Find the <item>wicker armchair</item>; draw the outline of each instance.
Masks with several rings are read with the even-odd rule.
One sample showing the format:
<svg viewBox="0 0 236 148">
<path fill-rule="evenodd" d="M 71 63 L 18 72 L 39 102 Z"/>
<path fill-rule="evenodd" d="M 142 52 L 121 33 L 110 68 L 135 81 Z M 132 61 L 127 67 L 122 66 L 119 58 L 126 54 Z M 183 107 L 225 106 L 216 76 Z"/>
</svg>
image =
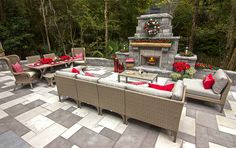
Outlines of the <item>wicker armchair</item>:
<svg viewBox="0 0 236 148">
<path fill-rule="evenodd" d="M 38 55 L 34 55 L 36 56 L 30 56 L 26 57 L 28 64 L 33 63 L 34 63 L 40 60 L 40 56 Z"/>
<path fill-rule="evenodd" d="M 79 47 L 77 48 L 73 48 L 71 49 L 72 57 L 75 57 L 77 53 L 78 54 L 83 53 L 83 57 L 84 55 L 83 60 L 73 62 L 78 65 L 81 64 L 85 64 L 86 62 L 85 48 L 83 47 Z"/>
<path fill-rule="evenodd" d="M 7 64 L 9 68 L 9 69 L 13 75 L 15 79 L 15 84 L 14 91 L 19 83 L 20 84 L 22 85 L 25 84 L 30 84 L 30 86 L 33 90 L 33 86 L 32 84 L 34 80 L 37 80 L 37 73 L 34 71 L 26 71 L 19 73 L 14 72 L 14 70 L 12 68 L 12 64 L 15 64 L 16 62 L 20 63 L 20 59 L 18 55 L 11 55 L 4 57 L 0 58 L 0 59 L 5 61 Z"/>
<path fill-rule="evenodd" d="M 55 59 L 56 57 L 55 53 L 51 53 L 47 54 L 42 55 L 44 56 L 42 57 L 47 58 Z"/>
</svg>

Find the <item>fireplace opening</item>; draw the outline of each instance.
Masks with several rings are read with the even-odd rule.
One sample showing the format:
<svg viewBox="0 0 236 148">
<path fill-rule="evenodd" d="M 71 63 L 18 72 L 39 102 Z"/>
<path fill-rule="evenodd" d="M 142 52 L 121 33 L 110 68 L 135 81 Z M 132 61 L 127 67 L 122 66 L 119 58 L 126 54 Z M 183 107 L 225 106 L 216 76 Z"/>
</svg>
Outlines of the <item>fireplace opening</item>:
<svg viewBox="0 0 236 148">
<path fill-rule="evenodd" d="M 154 56 L 143 56 L 142 54 L 141 59 L 141 65 L 155 66 L 160 67 L 160 57 Z"/>
</svg>

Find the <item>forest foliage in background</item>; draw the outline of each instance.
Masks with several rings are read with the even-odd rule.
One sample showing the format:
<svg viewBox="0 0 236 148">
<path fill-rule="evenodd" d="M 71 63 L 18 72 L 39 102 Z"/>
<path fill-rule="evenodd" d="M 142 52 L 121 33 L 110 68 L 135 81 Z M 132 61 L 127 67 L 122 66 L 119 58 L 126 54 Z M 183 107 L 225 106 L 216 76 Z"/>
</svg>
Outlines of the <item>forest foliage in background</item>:
<svg viewBox="0 0 236 148">
<path fill-rule="evenodd" d="M 163 12 L 171 13 L 174 18 L 172 22 L 174 35 L 181 37 L 179 47 L 180 51 L 189 45 L 190 40 L 193 40 L 193 52 L 198 55 L 199 61 L 229 69 L 236 70 L 236 63 L 231 59 L 236 58 L 235 38 L 236 40 L 236 13 L 236 7 L 235 0 L 161 0 L 157 1 L 151 0 L 15 0 L 0 0 L 0 40 L 2 43 L 6 54 L 16 53 L 23 58 L 29 55 L 40 54 L 48 52 L 54 52 L 58 54 L 70 53 L 71 47 L 80 47 L 82 46 L 86 48 L 87 56 L 93 56 L 110 58 L 113 53 L 117 51 L 125 45 L 128 49 L 128 37 L 134 36 L 137 24 L 137 17 L 146 12 L 154 5 L 161 7 Z M 105 29 L 109 30 L 107 36 L 108 40 L 107 47 L 105 45 Z M 105 20 L 104 16 L 105 11 L 107 14 L 107 22 L 108 26 L 104 25 Z M 196 27 L 192 28 L 193 20 L 196 24 Z M 194 38 L 190 38 L 193 33 Z M 195 15 L 196 19 L 192 20 Z"/>
</svg>

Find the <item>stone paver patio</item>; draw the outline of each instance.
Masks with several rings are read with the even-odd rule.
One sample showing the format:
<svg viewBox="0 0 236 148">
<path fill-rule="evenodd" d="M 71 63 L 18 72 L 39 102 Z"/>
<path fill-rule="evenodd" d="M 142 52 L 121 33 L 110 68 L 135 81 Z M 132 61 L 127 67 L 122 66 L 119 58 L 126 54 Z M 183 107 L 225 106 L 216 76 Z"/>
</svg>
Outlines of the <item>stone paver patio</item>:
<svg viewBox="0 0 236 148">
<path fill-rule="evenodd" d="M 123 124 L 120 116 L 111 112 L 105 111 L 103 116 L 98 115 L 95 108 L 88 105 L 82 104 L 82 108 L 77 108 L 76 103 L 69 99 L 66 99 L 62 102 L 58 102 L 57 90 L 56 87 L 48 87 L 46 82 L 36 83 L 33 90 L 28 85 L 13 91 L 14 85 L 14 79 L 8 71 L 0 72 L 0 147 L 8 148 L 23 147 L 38 147 L 57 148 L 61 147 L 66 148 L 75 147 L 86 148 L 106 148 L 113 147 L 118 148 L 122 147 L 145 148 L 167 148 L 172 147 L 195 148 L 193 147 L 206 148 L 208 147 L 213 148 L 236 147 L 236 87 L 232 87 L 228 96 L 228 100 L 223 113 L 219 113 L 219 106 L 199 101 L 188 100 L 183 110 L 179 129 L 177 142 L 173 143 L 168 131 L 133 119 L 129 120 L 128 125 Z"/>
</svg>

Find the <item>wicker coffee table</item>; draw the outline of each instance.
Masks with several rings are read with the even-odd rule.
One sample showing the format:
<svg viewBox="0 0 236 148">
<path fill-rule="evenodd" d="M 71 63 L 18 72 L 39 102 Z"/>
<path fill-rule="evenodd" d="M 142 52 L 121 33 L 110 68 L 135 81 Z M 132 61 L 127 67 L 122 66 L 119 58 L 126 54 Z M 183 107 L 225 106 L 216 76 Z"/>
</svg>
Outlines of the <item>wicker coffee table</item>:
<svg viewBox="0 0 236 148">
<path fill-rule="evenodd" d="M 126 70 L 123 72 L 118 74 L 118 82 L 120 82 L 120 78 L 121 76 L 125 77 L 126 81 L 126 83 L 128 82 L 128 78 L 142 79 L 143 80 L 151 81 L 151 84 L 155 79 L 157 83 L 158 78 L 158 74 L 144 72 L 143 74 L 139 74 L 139 73 L 138 71 Z"/>
</svg>

